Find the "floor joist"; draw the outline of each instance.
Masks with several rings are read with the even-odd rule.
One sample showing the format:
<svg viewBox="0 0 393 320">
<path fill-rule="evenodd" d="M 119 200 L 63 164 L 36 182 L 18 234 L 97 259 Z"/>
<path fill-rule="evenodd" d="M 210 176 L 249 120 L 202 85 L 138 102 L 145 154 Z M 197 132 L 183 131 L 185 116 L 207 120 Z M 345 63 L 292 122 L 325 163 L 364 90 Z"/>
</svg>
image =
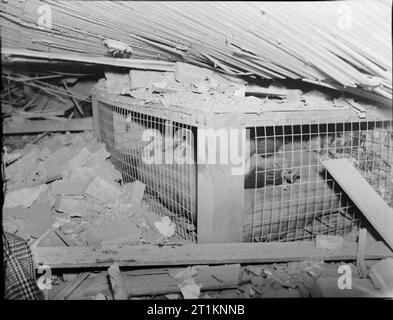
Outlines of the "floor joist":
<svg viewBox="0 0 393 320">
<path fill-rule="evenodd" d="M 37 265 L 44 264 L 54 268 L 88 268 L 108 267 L 115 262 L 122 266 L 134 267 L 139 266 L 170 266 L 179 265 L 241 263 L 264 263 L 315 260 L 335 261 L 356 260 L 357 254 L 357 242 L 346 242 L 343 248 L 337 251 L 329 251 L 317 249 L 313 241 L 306 242 L 272 243 L 238 243 L 216 244 L 195 244 L 164 246 L 149 245 L 141 246 L 108 246 L 99 248 L 95 247 L 37 247 L 33 246 L 32 251 Z M 374 242 L 367 245 L 365 252 L 365 259 L 379 259 L 393 256 L 393 252 L 382 242 Z"/>
</svg>

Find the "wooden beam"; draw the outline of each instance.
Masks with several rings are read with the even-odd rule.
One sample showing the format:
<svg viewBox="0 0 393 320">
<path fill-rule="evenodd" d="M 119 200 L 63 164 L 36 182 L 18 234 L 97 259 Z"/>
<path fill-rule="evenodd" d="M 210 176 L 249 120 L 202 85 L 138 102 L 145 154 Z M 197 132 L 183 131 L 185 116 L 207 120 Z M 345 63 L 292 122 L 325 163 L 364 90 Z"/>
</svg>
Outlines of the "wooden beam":
<svg viewBox="0 0 393 320">
<path fill-rule="evenodd" d="M 126 67 L 132 69 L 152 70 L 163 71 L 174 71 L 175 64 L 170 62 L 154 60 L 130 59 L 103 57 L 96 57 L 84 55 L 67 54 L 57 53 L 52 53 L 40 51 L 35 51 L 22 49 L 2 48 L 2 56 L 7 60 L 12 61 L 12 57 L 23 57 L 31 59 L 36 59 L 55 60 L 76 62 L 111 66 L 122 67 Z"/>
<path fill-rule="evenodd" d="M 284 97 L 288 96 L 291 92 L 291 90 L 290 89 L 272 88 L 266 88 L 254 85 L 248 85 L 245 92 L 246 94 L 268 96 L 266 95 L 273 96 L 280 96 Z"/>
<path fill-rule="evenodd" d="M 93 123 L 94 135 L 97 140 L 97 141 L 101 142 L 100 133 L 100 126 L 98 108 L 98 100 L 96 88 L 94 88 L 93 87 L 91 96 L 92 98 L 92 113 Z"/>
<path fill-rule="evenodd" d="M 113 293 L 114 300 L 127 300 L 128 298 L 127 294 L 124 289 L 123 284 L 123 282 L 121 274 L 118 263 L 113 263 L 108 269 L 108 273 Z"/>
<path fill-rule="evenodd" d="M 358 250 L 357 255 L 356 264 L 359 270 L 361 279 L 362 278 L 366 278 L 367 274 L 367 267 L 364 260 L 367 235 L 367 231 L 364 227 L 359 230 L 358 243 Z"/>
<path fill-rule="evenodd" d="M 83 281 L 89 277 L 90 273 L 86 272 L 85 273 L 81 273 L 79 274 L 69 283 L 59 292 L 56 295 L 53 299 L 54 300 L 66 300 L 76 289 Z"/>
<path fill-rule="evenodd" d="M 83 268 L 87 267 L 100 268 L 109 267 L 113 262 L 118 262 L 119 266 L 168 266 L 202 264 L 247 263 L 264 263 L 315 260 L 329 260 L 333 261 L 356 260 L 358 243 L 354 242 L 346 242 L 341 250 L 333 251 L 327 251 L 316 248 L 313 241 L 295 242 L 281 243 L 277 242 L 267 243 L 238 243 L 216 244 L 194 244 L 161 246 L 157 245 L 135 246 L 78 247 L 33 247 L 32 252 L 37 266 L 43 264 L 48 265 L 52 268 Z M 382 242 L 367 243 L 365 254 L 365 259 L 380 259 L 393 256 L 393 252 Z"/>
<path fill-rule="evenodd" d="M 82 131 L 93 130 L 93 122 L 91 117 L 87 118 L 71 119 L 65 119 L 65 121 L 45 120 L 25 121 L 22 127 L 12 127 L 7 124 L 3 125 L 3 134 L 6 135 L 27 134 L 31 134 L 45 132 L 55 132 L 78 131 Z"/>
<path fill-rule="evenodd" d="M 243 241 L 244 194 L 244 175 L 234 174 L 236 168 L 230 163 L 232 160 L 230 156 L 232 151 L 236 151 L 239 156 L 238 148 L 232 148 L 235 146 L 241 146 L 245 149 L 246 137 L 244 132 L 239 128 L 232 128 L 238 134 L 235 141 L 230 141 L 228 137 L 235 138 L 230 136 L 231 128 L 220 129 L 214 126 L 213 136 L 201 134 L 202 130 L 198 130 L 197 144 L 198 148 L 197 201 L 197 215 L 198 243 L 231 243 Z M 224 152 L 221 152 L 221 146 L 226 145 L 227 161 L 223 161 Z M 217 164 L 210 163 L 209 157 L 211 152 Z M 212 140 L 217 140 L 217 136 L 221 136 L 216 146 L 211 144 Z M 201 149 L 207 151 L 204 155 L 200 154 Z M 218 132 L 222 132 L 223 136 L 219 135 Z"/>
<path fill-rule="evenodd" d="M 322 162 L 325 167 L 351 200 L 357 207 L 386 242 L 393 250 L 393 211 L 374 189 L 362 176 L 350 162 L 346 159 L 330 159 Z"/>
</svg>

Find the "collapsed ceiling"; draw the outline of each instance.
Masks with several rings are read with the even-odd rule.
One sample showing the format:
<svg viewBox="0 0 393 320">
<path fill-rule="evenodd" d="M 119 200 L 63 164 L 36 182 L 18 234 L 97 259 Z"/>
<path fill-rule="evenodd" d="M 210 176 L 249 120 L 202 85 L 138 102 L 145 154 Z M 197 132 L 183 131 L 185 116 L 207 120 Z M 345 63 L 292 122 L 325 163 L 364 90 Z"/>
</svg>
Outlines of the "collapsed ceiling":
<svg viewBox="0 0 393 320">
<path fill-rule="evenodd" d="M 1 4 L 2 49 L 16 48 L 57 53 L 93 55 L 99 57 L 108 56 L 108 39 L 120 41 L 128 46 L 127 51 L 132 59 L 150 59 L 170 61 L 184 61 L 229 74 L 251 78 L 276 79 L 294 79 L 352 93 L 381 103 L 391 103 L 392 93 L 391 1 L 332 2 L 296 3 L 242 2 L 168 2 L 46 1 L 11 1 Z M 37 23 L 45 10 L 42 5 L 50 5 L 49 28 L 44 28 Z"/>
</svg>

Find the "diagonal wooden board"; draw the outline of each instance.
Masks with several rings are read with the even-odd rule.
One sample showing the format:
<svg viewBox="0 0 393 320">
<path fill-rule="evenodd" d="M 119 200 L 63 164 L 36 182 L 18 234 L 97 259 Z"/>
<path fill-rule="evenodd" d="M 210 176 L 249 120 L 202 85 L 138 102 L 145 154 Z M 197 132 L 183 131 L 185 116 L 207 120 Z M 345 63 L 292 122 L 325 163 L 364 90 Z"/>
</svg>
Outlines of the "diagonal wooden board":
<svg viewBox="0 0 393 320">
<path fill-rule="evenodd" d="M 349 161 L 345 159 L 332 159 L 321 162 L 335 180 L 340 186 L 351 200 L 383 238 L 388 245 L 393 249 L 393 211 L 374 189 L 369 184 Z"/>
</svg>

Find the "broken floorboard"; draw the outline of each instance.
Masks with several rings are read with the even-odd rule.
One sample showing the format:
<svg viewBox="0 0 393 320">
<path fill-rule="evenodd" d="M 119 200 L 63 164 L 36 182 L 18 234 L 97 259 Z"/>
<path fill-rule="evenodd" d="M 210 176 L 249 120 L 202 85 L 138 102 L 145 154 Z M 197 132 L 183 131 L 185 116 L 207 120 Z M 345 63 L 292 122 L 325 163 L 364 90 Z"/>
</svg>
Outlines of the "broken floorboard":
<svg viewBox="0 0 393 320">
<path fill-rule="evenodd" d="M 329 251 L 317 249 L 313 240 L 304 242 L 295 242 L 281 243 L 277 242 L 267 243 L 242 243 L 208 244 L 163 245 L 125 246 L 86 247 L 33 247 L 32 251 L 37 266 L 41 264 L 48 265 L 52 268 L 85 268 L 109 267 L 112 263 L 116 262 L 121 266 L 166 266 L 202 264 L 247 263 L 263 263 L 314 260 L 337 261 L 356 260 L 358 244 L 354 242 L 346 242 L 341 250 Z M 365 259 L 379 259 L 393 256 L 393 252 L 382 242 L 369 242 L 365 250 Z"/>
<path fill-rule="evenodd" d="M 7 124 L 3 125 L 3 135 L 20 134 L 29 134 L 45 132 L 51 132 L 82 131 L 93 130 L 93 122 L 91 117 L 86 118 L 72 119 L 64 119 L 64 121 L 47 120 L 43 120 L 27 121 L 21 126 L 15 127 L 11 127 Z"/>
<path fill-rule="evenodd" d="M 127 294 L 123 286 L 123 281 L 120 269 L 119 270 L 119 265 L 115 262 L 110 266 L 108 270 L 108 274 L 110 279 L 111 286 L 113 293 L 114 300 L 127 300 Z"/>
<path fill-rule="evenodd" d="M 88 273 L 82 273 L 77 276 L 64 287 L 61 291 L 57 293 L 53 299 L 54 300 L 66 300 L 75 290 L 84 280 L 88 278 L 90 274 Z"/>
<path fill-rule="evenodd" d="M 174 293 L 181 293 L 177 280 L 170 275 L 170 268 L 166 269 L 150 269 L 127 271 L 122 272 L 123 285 L 124 289 L 127 293 L 128 297 L 156 295 L 162 295 Z M 194 278 L 196 284 L 200 287 L 201 291 L 216 290 L 220 290 L 233 288 L 237 288 L 239 283 L 240 269 L 240 264 L 232 264 L 230 265 L 204 266 L 196 267 L 197 272 Z M 84 296 L 94 296 L 100 293 L 106 295 L 110 295 L 109 285 L 107 279 L 107 273 L 103 272 L 88 280 L 89 284 L 85 288 Z M 178 271 L 184 270 L 181 267 Z"/>
</svg>

